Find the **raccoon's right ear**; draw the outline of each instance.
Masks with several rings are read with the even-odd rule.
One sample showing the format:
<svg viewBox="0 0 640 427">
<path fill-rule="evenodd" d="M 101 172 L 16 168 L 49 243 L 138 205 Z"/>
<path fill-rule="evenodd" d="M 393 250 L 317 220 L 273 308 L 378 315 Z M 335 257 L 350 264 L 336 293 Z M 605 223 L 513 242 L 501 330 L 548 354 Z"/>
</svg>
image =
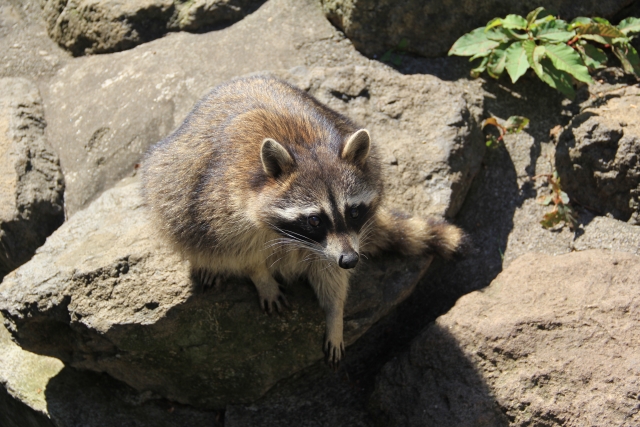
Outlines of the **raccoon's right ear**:
<svg viewBox="0 0 640 427">
<path fill-rule="evenodd" d="M 371 143 L 369 132 L 365 129 L 360 129 L 350 136 L 342 149 L 341 158 L 350 162 L 358 166 L 363 166 L 369 154 Z"/>
<path fill-rule="evenodd" d="M 294 167 L 295 163 L 293 159 L 284 147 L 279 143 L 273 139 L 267 138 L 263 140 L 261 147 L 261 159 L 264 171 L 271 177 L 276 178 L 283 173 L 290 171 Z"/>
</svg>

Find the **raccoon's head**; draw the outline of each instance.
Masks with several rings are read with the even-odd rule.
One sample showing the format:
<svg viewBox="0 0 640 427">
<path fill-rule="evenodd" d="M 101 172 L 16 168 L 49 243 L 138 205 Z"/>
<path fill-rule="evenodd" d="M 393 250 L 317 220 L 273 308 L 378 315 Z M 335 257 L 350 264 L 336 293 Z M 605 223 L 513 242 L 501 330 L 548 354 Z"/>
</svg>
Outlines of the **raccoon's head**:
<svg viewBox="0 0 640 427">
<path fill-rule="evenodd" d="M 382 185 L 380 177 L 380 168 L 367 130 L 361 129 L 334 143 L 323 143 L 285 146 L 276 140 L 267 137 L 261 145 L 261 159 L 263 170 L 271 180 L 270 190 L 263 193 L 262 220 L 281 235 L 280 243 L 285 250 L 300 249 L 310 251 L 310 258 L 330 261 L 345 269 L 354 268 L 358 263 L 363 245 L 371 231 L 374 216 L 382 195 Z"/>
</svg>

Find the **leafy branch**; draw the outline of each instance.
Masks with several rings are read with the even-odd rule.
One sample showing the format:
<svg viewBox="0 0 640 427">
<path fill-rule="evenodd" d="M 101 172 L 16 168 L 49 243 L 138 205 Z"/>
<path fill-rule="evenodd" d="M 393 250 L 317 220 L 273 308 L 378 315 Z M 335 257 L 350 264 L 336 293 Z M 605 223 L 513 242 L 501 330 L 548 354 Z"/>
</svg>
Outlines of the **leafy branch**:
<svg viewBox="0 0 640 427">
<path fill-rule="evenodd" d="M 499 131 L 499 135 L 497 138 L 492 135 L 488 135 L 486 144 L 488 148 L 502 141 L 505 134 L 513 134 L 521 132 L 529 123 L 529 119 L 522 116 L 512 116 L 507 119 L 504 125 L 500 124 L 495 117 L 491 117 L 482 121 L 482 129 L 489 125 L 496 127 Z"/>
<path fill-rule="evenodd" d="M 636 50 L 630 43 L 634 34 L 640 32 L 640 19 L 631 17 L 625 19 L 615 26 L 603 18 L 593 18 L 579 17 L 569 23 L 551 15 L 540 6 L 525 17 L 513 14 L 489 21 L 485 27 L 478 28 L 459 38 L 450 49 L 449 55 L 471 56 L 470 61 L 481 59 L 480 65 L 470 71 L 473 77 L 478 77 L 484 70 L 492 77 L 498 79 L 506 69 L 514 84 L 530 67 L 541 80 L 570 98 L 575 96 L 573 85 L 574 80 L 593 84 L 589 71 L 605 67 L 607 56 L 602 49 L 592 44 L 594 42 L 609 48 L 620 61 L 625 72 L 640 77 L 640 58 Z"/>
<path fill-rule="evenodd" d="M 547 206 L 553 204 L 554 206 L 552 210 L 544 215 L 543 219 L 540 223 L 545 228 L 551 228 L 562 222 L 568 225 L 571 230 L 575 229 L 577 224 L 577 220 L 575 212 L 569 204 L 570 201 L 568 195 L 562 190 L 559 176 L 555 169 L 552 174 L 543 174 L 535 176 L 534 179 L 541 178 L 546 178 L 551 187 L 551 193 L 547 195 L 543 195 L 538 198 L 538 203 Z"/>
</svg>

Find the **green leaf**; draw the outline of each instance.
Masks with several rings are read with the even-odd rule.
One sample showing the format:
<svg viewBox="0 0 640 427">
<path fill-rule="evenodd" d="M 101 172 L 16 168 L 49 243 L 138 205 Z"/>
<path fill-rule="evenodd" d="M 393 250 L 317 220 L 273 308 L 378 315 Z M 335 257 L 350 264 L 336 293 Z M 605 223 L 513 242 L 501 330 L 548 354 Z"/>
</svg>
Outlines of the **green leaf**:
<svg viewBox="0 0 640 427">
<path fill-rule="evenodd" d="M 564 192 L 562 190 L 560 193 L 560 197 L 563 204 L 568 204 L 570 200 L 569 199 L 568 195 Z"/>
<path fill-rule="evenodd" d="M 565 44 L 550 44 L 545 47 L 546 50 L 545 55 L 552 61 L 554 66 L 559 70 L 567 72 L 574 76 L 578 80 L 587 83 L 594 83 L 586 67 L 582 62 L 580 55 L 572 48 Z"/>
<path fill-rule="evenodd" d="M 519 15 L 509 14 L 501 22 L 503 27 L 507 29 L 515 29 L 526 30 L 528 24 L 526 19 Z"/>
<path fill-rule="evenodd" d="M 526 17 L 527 24 L 527 28 L 529 28 L 535 21 L 539 14 L 545 10 L 544 7 L 539 7 L 529 13 Z"/>
<path fill-rule="evenodd" d="M 576 44 L 576 48 L 577 48 L 586 66 L 591 69 L 597 69 L 604 68 L 608 58 L 604 52 L 600 49 L 588 43 L 584 43 L 584 45 Z"/>
<path fill-rule="evenodd" d="M 482 72 L 484 72 L 486 69 L 487 64 L 489 60 L 489 59 L 488 55 L 486 58 L 485 56 L 479 66 L 471 70 L 470 74 L 472 78 L 478 78 Z"/>
<path fill-rule="evenodd" d="M 508 133 L 519 133 L 528 125 L 530 121 L 528 118 L 521 116 L 510 116 L 507 120 L 504 126 Z"/>
<path fill-rule="evenodd" d="M 449 51 L 448 55 L 469 56 L 476 55 L 476 54 L 490 51 L 495 48 L 501 43 L 488 39 L 484 27 L 480 27 L 461 37 L 456 41 Z"/>
<path fill-rule="evenodd" d="M 567 29 L 568 31 L 574 30 L 584 25 L 586 25 L 592 23 L 592 21 L 590 18 L 582 17 L 578 17 L 574 19 L 568 24 Z"/>
<path fill-rule="evenodd" d="M 594 21 L 597 23 L 601 24 L 608 25 L 610 26 L 611 24 L 609 21 L 603 18 L 598 17 L 594 17 L 593 20 Z"/>
<path fill-rule="evenodd" d="M 506 51 L 506 63 L 505 67 L 514 84 L 529 68 L 529 64 L 527 59 L 527 55 L 523 46 L 523 42 L 515 42 L 508 47 Z"/>
<path fill-rule="evenodd" d="M 500 18 L 495 18 L 493 19 L 487 23 L 485 31 L 487 31 L 492 28 L 503 25 L 502 24 L 502 19 Z"/>
<path fill-rule="evenodd" d="M 503 72 L 505 68 L 506 62 L 506 44 L 501 44 L 499 47 L 495 48 L 492 54 L 489 58 L 489 61 L 487 65 L 487 71 L 490 76 L 497 79 Z"/>
<path fill-rule="evenodd" d="M 544 46 L 537 46 L 534 41 L 529 40 L 524 42 L 523 43 L 523 47 L 526 53 L 529 64 L 539 77 L 542 78 L 543 70 L 540 64 L 540 61 L 544 55 L 545 50 Z"/>
<path fill-rule="evenodd" d="M 614 46 L 613 49 L 614 54 L 618 57 L 625 71 L 630 74 L 634 74 L 640 78 L 640 58 L 636 50 L 632 45 L 628 45 L 625 50 Z"/>
<path fill-rule="evenodd" d="M 498 42 L 505 43 L 509 41 L 510 39 L 508 32 L 510 30 L 507 30 L 503 28 L 493 28 L 489 30 L 485 30 L 486 36 L 489 40 L 497 41 Z"/>
<path fill-rule="evenodd" d="M 540 64 L 543 71 L 539 76 L 542 80 L 550 86 L 559 91 L 572 100 L 575 96 L 575 91 L 572 84 L 571 75 L 564 71 L 558 70 L 548 58 L 540 59 Z"/>
<path fill-rule="evenodd" d="M 402 38 L 404 39 L 401 39 L 397 46 L 397 49 L 401 51 L 406 50 L 409 44 L 409 40 L 406 38 Z"/>
<path fill-rule="evenodd" d="M 626 35 L 630 34 L 628 33 L 640 32 L 640 18 L 630 17 L 623 20 L 616 26 L 620 31 Z"/>
<path fill-rule="evenodd" d="M 582 25 L 576 29 L 577 35 L 581 38 L 595 41 L 604 44 L 611 44 L 613 38 L 622 37 L 626 36 L 617 28 L 610 25 L 598 23 L 589 23 L 591 24 Z"/>
<path fill-rule="evenodd" d="M 471 62 L 475 60 L 475 59 L 487 57 L 492 52 L 490 51 L 485 51 L 487 52 L 483 52 L 473 55 L 469 60 L 469 62 Z"/>
<path fill-rule="evenodd" d="M 538 39 L 554 43 L 566 43 L 574 37 L 576 33 L 573 31 L 568 31 L 565 21 L 555 20 L 540 25 L 535 33 L 535 37 Z"/>
</svg>

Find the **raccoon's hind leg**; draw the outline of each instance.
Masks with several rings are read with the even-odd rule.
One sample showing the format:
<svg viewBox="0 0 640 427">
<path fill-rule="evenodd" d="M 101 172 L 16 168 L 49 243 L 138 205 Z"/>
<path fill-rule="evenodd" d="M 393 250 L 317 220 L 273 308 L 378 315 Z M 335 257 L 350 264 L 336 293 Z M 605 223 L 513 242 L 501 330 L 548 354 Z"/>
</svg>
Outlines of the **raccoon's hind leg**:
<svg viewBox="0 0 640 427">
<path fill-rule="evenodd" d="M 386 250 L 391 250 L 399 252 L 405 255 L 418 255 L 426 253 L 436 253 L 445 258 L 449 258 L 455 253 L 459 251 L 465 240 L 465 234 L 461 229 L 442 220 L 424 219 L 390 211 L 381 208 L 376 215 L 372 230 L 361 245 L 361 249 L 366 252 L 374 253 Z"/>
<path fill-rule="evenodd" d="M 289 306 L 288 302 L 285 296 L 282 292 L 279 284 L 271 275 L 266 267 L 256 269 L 250 274 L 250 278 L 256 287 L 259 294 L 261 308 L 267 313 L 271 313 L 274 306 L 280 313 L 282 310 L 282 305 Z"/>
</svg>

